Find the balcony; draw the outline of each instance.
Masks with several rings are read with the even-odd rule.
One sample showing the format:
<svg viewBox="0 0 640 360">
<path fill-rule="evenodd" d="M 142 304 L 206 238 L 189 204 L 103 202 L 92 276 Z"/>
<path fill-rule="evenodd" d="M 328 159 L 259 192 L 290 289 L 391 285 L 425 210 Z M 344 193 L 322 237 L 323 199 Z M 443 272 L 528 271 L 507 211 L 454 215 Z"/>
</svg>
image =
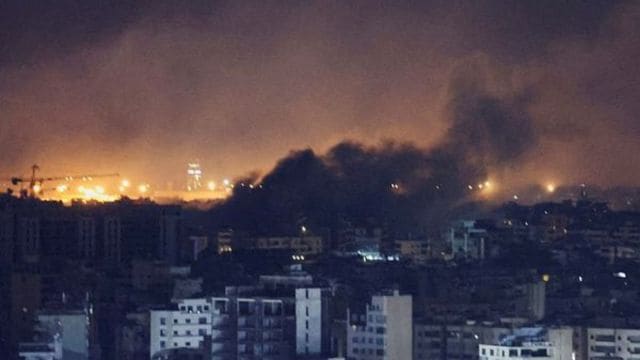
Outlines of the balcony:
<svg viewBox="0 0 640 360">
<path fill-rule="evenodd" d="M 615 342 L 615 336 L 613 335 L 596 335 L 595 337 L 595 341 L 598 342 L 607 342 L 611 343 Z"/>
</svg>

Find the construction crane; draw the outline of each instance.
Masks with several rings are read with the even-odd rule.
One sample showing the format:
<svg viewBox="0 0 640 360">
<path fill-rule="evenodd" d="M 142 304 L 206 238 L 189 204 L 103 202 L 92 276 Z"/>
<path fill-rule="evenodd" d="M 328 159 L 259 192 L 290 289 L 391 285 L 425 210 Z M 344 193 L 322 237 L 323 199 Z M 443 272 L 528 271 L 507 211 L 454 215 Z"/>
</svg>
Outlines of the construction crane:
<svg viewBox="0 0 640 360">
<path fill-rule="evenodd" d="M 37 173 L 41 168 L 35 164 L 31 166 L 31 175 L 29 178 L 25 177 L 12 177 L 8 180 L 15 186 L 20 185 L 20 197 L 35 197 L 43 192 L 44 188 L 44 183 L 49 181 L 66 180 L 64 181 L 83 180 L 92 180 L 93 178 L 116 177 L 120 175 L 118 173 L 102 174 L 73 175 L 45 177 L 38 177 Z M 28 184 L 28 188 L 24 188 L 24 184 Z"/>
</svg>

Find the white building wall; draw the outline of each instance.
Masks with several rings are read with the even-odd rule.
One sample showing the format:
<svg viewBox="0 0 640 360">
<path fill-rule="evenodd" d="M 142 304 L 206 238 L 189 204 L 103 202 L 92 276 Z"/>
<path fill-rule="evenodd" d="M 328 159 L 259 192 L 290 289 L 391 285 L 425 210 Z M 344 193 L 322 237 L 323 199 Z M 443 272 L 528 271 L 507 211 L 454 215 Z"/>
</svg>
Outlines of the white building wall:
<svg viewBox="0 0 640 360">
<path fill-rule="evenodd" d="M 640 359 L 640 329 L 626 329 L 604 328 L 587 328 L 588 346 L 588 360 L 610 359 L 614 358 L 628 360 L 633 360 Z"/>
<path fill-rule="evenodd" d="M 199 348 L 206 335 L 211 335 L 212 328 L 211 305 L 206 299 L 190 299 L 182 301 L 179 305 L 181 308 L 177 311 L 150 311 L 150 357 L 159 351 L 172 348 Z"/>
<path fill-rule="evenodd" d="M 373 296 L 371 304 L 367 307 L 366 320 L 366 326 L 347 325 L 347 354 L 349 359 L 412 359 L 413 347 L 412 297 L 408 295 L 401 296 L 397 292 L 391 296 Z"/>
<path fill-rule="evenodd" d="M 85 359 L 89 359 L 89 317 L 83 311 L 76 313 L 61 313 L 39 314 L 38 319 L 40 326 L 46 328 L 50 334 L 60 334 L 62 345 L 63 359 L 72 359 L 76 360 Z"/>
<path fill-rule="evenodd" d="M 296 311 L 295 315 L 296 323 L 296 355 L 319 355 L 322 351 L 322 293 L 320 288 L 302 288 L 296 290 L 295 296 L 296 300 Z"/>
</svg>

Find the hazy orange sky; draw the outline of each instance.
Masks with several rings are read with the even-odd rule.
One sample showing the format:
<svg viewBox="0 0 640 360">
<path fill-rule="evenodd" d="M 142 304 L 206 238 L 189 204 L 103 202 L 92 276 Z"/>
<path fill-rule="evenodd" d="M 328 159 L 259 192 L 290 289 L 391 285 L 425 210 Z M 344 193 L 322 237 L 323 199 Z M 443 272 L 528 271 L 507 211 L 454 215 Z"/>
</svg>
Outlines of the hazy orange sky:
<svg viewBox="0 0 640 360">
<path fill-rule="evenodd" d="M 359 1 L 281 2 L 194 1 L 179 6 L 169 1 L 139 1 L 128 5 L 67 0 L 47 3 L 11 1 L 0 4 L 0 176 L 26 174 L 31 163 L 41 164 L 43 174 L 116 172 L 163 186 L 168 183 L 181 184 L 186 178 L 186 162 L 199 158 L 207 178 L 236 177 L 255 170 L 266 171 L 291 150 L 309 147 L 320 152 L 347 138 L 374 145 L 385 139 L 413 142 L 425 148 L 438 144 L 450 123 L 449 103 L 452 76 L 461 74 L 481 78 L 490 93 L 503 96 L 531 93 L 528 109 L 538 141 L 518 165 L 494 171 L 506 182 L 552 181 L 608 185 L 640 185 L 640 68 L 640 4 L 632 2 L 498 1 L 453 2 L 449 1 L 394 2 Z"/>
</svg>

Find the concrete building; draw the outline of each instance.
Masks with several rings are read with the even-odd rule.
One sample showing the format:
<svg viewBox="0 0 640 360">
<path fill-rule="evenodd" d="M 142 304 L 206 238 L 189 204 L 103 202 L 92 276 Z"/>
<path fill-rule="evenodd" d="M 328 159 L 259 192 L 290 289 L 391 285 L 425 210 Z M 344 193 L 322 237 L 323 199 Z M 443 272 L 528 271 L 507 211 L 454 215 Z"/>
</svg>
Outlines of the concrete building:
<svg viewBox="0 0 640 360">
<path fill-rule="evenodd" d="M 328 324 L 330 319 L 327 298 L 327 296 L 322 288 L 300 288 L 295 291 L 296 348 L 296 357 L 300 358 L 312 356 L 320 356 L 329 352 L 330 342 L 330 330 Z"/>
<path fill-rule="evenodd" d="M 379 359 L 412 359 L 413 355 L 412 324 L 412 297 L 408 295 L 401 295 L 396 291 L 391 295 L 372 296 L 371 304 L 366 307 L 366 315 L 359 315 L 348 312 L 347 337 L 347 358 L 354 360 Z"/>
<path fill-rule="evenodd" d="M 59 311 L 49 311 L 39 313 L 37 317 L 37 324 L 35 328 L 36 338 L 34 342 L 21 343 L 19 347 L 19 355 L 23 358 L 29 360 L 33 359 L 78 360 L 91 359 L 92 327 L 89 314 L 84 310 L 61 310 Z"/>
<path fill-rule="evenodd" d="M 428 241 L 426 240 L 395 240 L 395 252 L 399 255 L 401 259 L 410 261 L 412 263 L 417 265 L 420 264 L 425 264 L 429 259 L 431 255 L 431 248 Z"/>
<path fill-rule="evenodd" d="M 18 358 L 25 360 L 63 360 L 62 340 L 58 334 L 51 336 L 47 336 L 47 338 L 40 341 L 28 342 L 19 343 Z"/>
<path fill-rule="evenodd" d="M 629 360 L 640 359 L 640 329 L 594 328 L 596 327 L 587 328 L 588 344 L 587 360 L 609 360 L 620 359 Z"/>
<path fill-rule="evenodd" d="M 178 308 L 173 310 L 154 310 L 150 312 L 150 357 L 167 352 L 167 350 L 184 348 L 204 351 L 210 354 L 212 360 L 235 359 L 292 359 L 296 357 L 299 341 L 301 355 L 321 354 L 325 341 L 322 337 L 324 333 L 322 291 L 316 288 L 297 289 L 294 297 L 274 297 L 257 295 L 255 288 L 241 288 L 229 287 L 224 297 L 217 297 L 181 300 L 178 304 Z"/>
<path fill-rule="evenodd" d="M 453 223 L 447 233 L 447 242 L 450 248 L 450 252 L 446 257 L 450 259 L 457 258 L 481 260 L 485 259 L 485 254 L 488 238 L 488 232 L 484 229 L 476 228 L 476 221 L 458 221 Z"/>
<path fill-rule="evenodd" d="M 311 235 L 299 235 L 301 236 L 281 237 L 261 237 L 253 240 L 253 246 L 255 249 L 266 250 L 287 250 L 292 252 L 293 254 L 306 256 L 322 254 L 323 246 L 322 237 Z"/>
<path fill-rule="evenodd" d="M 414 355 L 413 359 L 419 360 L 434 359 L 477 360 L 479 357 L 478 352 L 480 344 L 489 344 L 498 343 L 500 339 L 506 337 L 511 333 L 511 329 L 506 325 L 479 324 L 474 321 L 469 321 L 465 324 L 431 324 L 418 322 L 414 324 Z"/>
<path fill-rule="evenodd" d="M 479 344 L 479 356 L 480 360 L 524 360 L 528 359 L 565 360 L 570 360 L 575 359 L 575 354 L 573 350 L 573 329 L 568 327 L 562 328 L 547 329 L 540 327 L 532 327 L 528 328 L 522 328 L 514 330 L 512 334 L 503 338 L 499 342 L 492 344 Z"/>
</svg>

